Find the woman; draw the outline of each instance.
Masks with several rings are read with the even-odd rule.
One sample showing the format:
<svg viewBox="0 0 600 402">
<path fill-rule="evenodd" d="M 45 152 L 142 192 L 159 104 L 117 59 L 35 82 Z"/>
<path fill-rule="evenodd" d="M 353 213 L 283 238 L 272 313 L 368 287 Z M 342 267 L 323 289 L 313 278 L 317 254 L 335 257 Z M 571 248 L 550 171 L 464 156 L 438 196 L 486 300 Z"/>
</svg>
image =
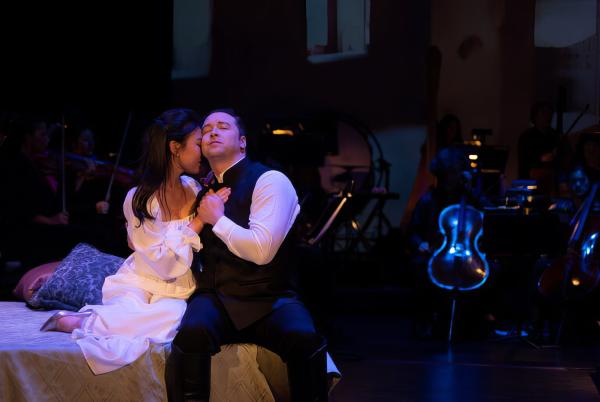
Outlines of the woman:
<svg viewBox="0 0 600 402">
<path fill-rule="evenodd" d="M 150 342 L 165 343 L 172 341 L 186 308 L 186 299 L 194 292 L 195 284 L 190 268 L 194 252 L 202 248 L 198 234 L 203 226 L 193 208 L 200 185 L 194 180 L 181 174 L 197 174 L 200 168 L 201 118 L 195 112 L 185 109 L 175 109 L 164 112 L 149 128 L 147 148 L 144 156 L 142 178 L 139 186 L 129 191 L 124 203 L 124 213 L 127 220 L 128 237 L 134 251 L 115 275 L 106 278 L 103 288 L 103 305 L 87 305 L 77 312 L 57 312 L 41 329 L 70 332 L 81 348 L 90 367 L 96 375 L 114 370 L 134 361 L 148 349 Z M 226 201 L 231 190 L 222 188 L 217 194 Z"/>
</svg>

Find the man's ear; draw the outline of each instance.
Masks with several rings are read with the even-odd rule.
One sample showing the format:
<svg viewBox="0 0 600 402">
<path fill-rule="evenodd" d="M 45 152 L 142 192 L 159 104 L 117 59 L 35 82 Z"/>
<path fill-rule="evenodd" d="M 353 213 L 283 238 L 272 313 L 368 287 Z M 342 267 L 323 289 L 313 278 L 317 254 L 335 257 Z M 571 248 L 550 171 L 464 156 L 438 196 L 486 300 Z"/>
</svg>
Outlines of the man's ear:
<svg viewBox="0 0 600 402">
<path fill-rule="evenodd" d="M 169 142 L 169 148 L 171 153 L 174 157 L 178 156 L 180 148 L 181 148 L 181 144 L 176 141 L 172 140 L 170 141 Z"/>
<path fill-rule="evenodd" d="M 240 136 L 240 149 L 242 153 L 245 153 L 246 147 L 246 137 L 244 136 Z"/>
</svg>

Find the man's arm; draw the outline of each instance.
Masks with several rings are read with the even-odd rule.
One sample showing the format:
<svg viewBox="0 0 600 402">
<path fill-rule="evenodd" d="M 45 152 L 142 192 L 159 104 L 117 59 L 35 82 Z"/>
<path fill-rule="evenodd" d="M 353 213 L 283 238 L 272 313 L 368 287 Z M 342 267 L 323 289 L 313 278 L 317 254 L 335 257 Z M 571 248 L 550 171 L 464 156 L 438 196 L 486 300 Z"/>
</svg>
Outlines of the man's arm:
<svg viewBox="0 0 600 402">
<path fill-rule="evenodd" d="M 227 246 L 229 250 L 237 256 L 260 265 L 264 265 L 271 262 L 293 224 L 300 210 L 296 193 L 289 179 L 282 173 L 275 171 L 265 172 L 258 180 L 253 193 L 249 219 L 249 228 L 246 229 L 236 224 L 225 216 L 221 216 L 213 226 L 213 231 Z"/>
</svg>

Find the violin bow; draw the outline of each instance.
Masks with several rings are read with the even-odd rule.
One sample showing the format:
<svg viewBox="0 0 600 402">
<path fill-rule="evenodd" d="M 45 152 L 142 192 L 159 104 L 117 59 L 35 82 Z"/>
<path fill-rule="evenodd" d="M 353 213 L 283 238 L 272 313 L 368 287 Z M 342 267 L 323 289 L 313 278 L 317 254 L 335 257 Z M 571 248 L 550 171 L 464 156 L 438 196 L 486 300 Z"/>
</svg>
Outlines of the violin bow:
<svg viewBox="0 0 600 402">
<path fill-rule="evenodd" d="M 114 181 L 120 162 L 121 157 L 124 147 L 125 142 L 131 122 L 133 113 L 130 110 L 128 117 L 125 128 L 123 136 L 122 135 L 120 146 L 114 166 L 114 169 L 111 175 L 108 186 L 104 201 L 109 202 Z"/>
<path fill-rule="evenodd" d="M 66 203 L 66 184 L 65 161 L 65 144 L 66 140 L 65 135 L 65 118 L 63 113 L 61 117 L 61 188 L 62 208 L 62 212 L 65 213 L 67 212 Z"/>
</svg>

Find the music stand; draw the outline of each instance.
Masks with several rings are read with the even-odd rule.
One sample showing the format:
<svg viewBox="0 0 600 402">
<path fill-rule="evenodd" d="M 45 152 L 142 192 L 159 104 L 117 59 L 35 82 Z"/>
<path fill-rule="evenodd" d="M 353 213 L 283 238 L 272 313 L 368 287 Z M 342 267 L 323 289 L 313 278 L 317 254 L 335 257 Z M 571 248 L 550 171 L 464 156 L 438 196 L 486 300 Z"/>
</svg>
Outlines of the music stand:
<svg viewBox="0 0 600 402">
<path fill-rule="evenodd" d="M 526 273 L 533 274 L 532 268 L 526 263 L 543 254 L 553 255 L 565 248 L 560 229 L 561 225 L 557 215 L 545 212 L 541 212 L 526 214 L 519 210 L 510 210 L 498 208 L 486 208 L 484 213 L 482 247 L 488 258 L 510 258 L 510 266 L 517 265 L 517 284 L 518 298 L 527 306 L 531 305 L 530 297 L 532 277 Z M 537 349 L 542 347 L 522 337 L 522 328 L 526 319 L 521 313 L 517 317 L 517 337 Z M 503 339 L 511 339 L 507 337 Z"/>
<path fill-rule="evenodd" d="M 349 180 L 342 191 L 329 200 L 328 204 L 323 211 L 309 234 L 307 235 L 305 240 L 308 245 L 313 246 L 320 242 L 327 233 L 329 233 L 332 227 L 336 221 L 342 210 L 348 203 L 352 197 L 355 184 L 354 180 Z"/>
<path fill-rule="evenodd" d="M 316 251 L 323 240 L 327 235 L 332 233 L 340 222 L 340 215 L 347 210 L 348 206 L 351 202 L 355 185 L 355 181 L 350 179 L 341 191 L 330 198 L 326 206 L 318 219 L 307 235 L 303 237 L 303 243 L 300 248 L 309 251 Z M 336 355 L 354 359 L 363 358 L 350 350 L 336 349 Z M 319 314 L 313 315 L 313 318 L 318 325 L 319 316 L 324 314 L 327 318 L 327 305 L 320 304 L 317 306 Z M 327 279 L 323 280 L 323 272 L 319 270 L 318 275 L 320 275 L 319 280 L 313 280 L 311 284 L 327 282 Z M 331 278 L 332 289 L 335 287 L 335 274 Z M 305 300 L 307 307 L 310 305 L 310 300 Z M 309 294 L 314 297 L 315 291 Z"/>
</svg>

